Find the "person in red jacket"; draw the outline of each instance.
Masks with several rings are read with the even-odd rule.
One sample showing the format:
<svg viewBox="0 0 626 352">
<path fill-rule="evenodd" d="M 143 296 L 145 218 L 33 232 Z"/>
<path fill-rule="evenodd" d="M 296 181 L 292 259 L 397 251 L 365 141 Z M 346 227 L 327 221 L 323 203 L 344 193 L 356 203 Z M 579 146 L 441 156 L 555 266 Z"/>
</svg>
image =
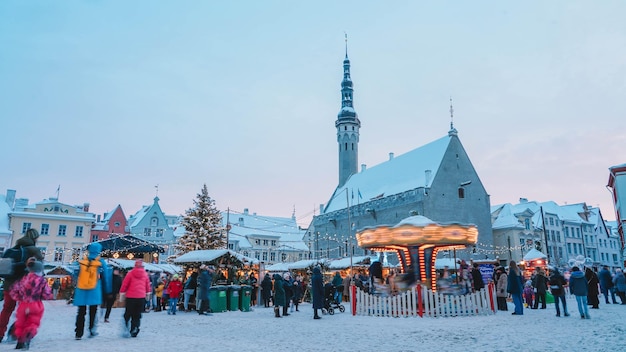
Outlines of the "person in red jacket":
<svg viewBox="0 0 626 352">
<path fill-rule="evenodd" d="M 43 276 L 43 264 L 39 261 L 31 260 L 27 265 L 28 274 L 12 286 L 10 293 L 11 297 L 19 303 L 16 314 L 15 328 L 14 333 L 18 342 L 15 349 L 29 349 L 30 341 L 37 333 L 44 311 L 44 306 L 41 300 L 49 300 L 53 298 L 52 293 L 47 281 Z"/>
<path fill-rule="evenodd" d="M 178 275 L 174 275 L 172 279 L 168 284 L 169 300 L 169 306 L 168 315 L 170 314 L 175 315 L 177 309 L 178 299 L 180 295 L 183 290 L 183 286 L 180 280 Z"/>
<path fill-rule="evenodd" d="M 123 336 L 126 337 L 130 336 L 135 338 L 139 332 L 141 316 L 146 300 L 150 298 L 152 290 L 149 277 L 144 269 L 142 260 L 136 260 L 134 268 L 125 276 L 120 289 L 120 301 L 126 301 L 125 307 Z M 130 321 L 130 331 L 129 328 L 129 319 Z"/>
</svg>

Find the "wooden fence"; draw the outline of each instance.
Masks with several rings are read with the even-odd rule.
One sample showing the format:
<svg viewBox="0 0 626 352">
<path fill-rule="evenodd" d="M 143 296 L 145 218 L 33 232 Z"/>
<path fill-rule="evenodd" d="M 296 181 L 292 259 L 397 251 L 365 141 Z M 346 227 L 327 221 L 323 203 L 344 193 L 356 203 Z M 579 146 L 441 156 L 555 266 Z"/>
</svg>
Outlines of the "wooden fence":
<svg viewBox="0 0 626 352">
<path fill-rule="evenodd" d="M 351 302 L 353 315 L 359 315 L 393 317 L 442 317 L 488 315 L 495 314 L 496 308 L 495 286 L 490 284 L 482 290 L 464 295 L 450 295 L 432 291 L 425 286 L 417 285 L 408 290 L 392 296 L 383 296 L 370 294 L 358 289 L 354 286 L 351 287 Z"/>
</svg>

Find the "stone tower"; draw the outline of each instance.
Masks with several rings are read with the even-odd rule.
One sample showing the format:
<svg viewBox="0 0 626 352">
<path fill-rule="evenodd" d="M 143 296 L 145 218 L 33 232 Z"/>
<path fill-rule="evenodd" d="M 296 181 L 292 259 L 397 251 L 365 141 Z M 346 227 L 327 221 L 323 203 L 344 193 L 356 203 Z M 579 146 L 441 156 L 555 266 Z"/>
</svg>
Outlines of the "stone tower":
<svg viewBox="0 0 626 352">
<path fill-rule="evenodd" d="M 346 38 L 346 55 L 343 64 L 343 79 L 341 83 L 342 105 L 335 124 L 337 131 L 339 170 L 339 178 L 338 187 L 342 186 L 351 175 L 357 173 L 358 167 L 358 149 L 360 121 L 353 105 L 353 85 L 350 75 L 350 61 L 348 57 L 347 46 L 347 36 Z"/>
</svg>

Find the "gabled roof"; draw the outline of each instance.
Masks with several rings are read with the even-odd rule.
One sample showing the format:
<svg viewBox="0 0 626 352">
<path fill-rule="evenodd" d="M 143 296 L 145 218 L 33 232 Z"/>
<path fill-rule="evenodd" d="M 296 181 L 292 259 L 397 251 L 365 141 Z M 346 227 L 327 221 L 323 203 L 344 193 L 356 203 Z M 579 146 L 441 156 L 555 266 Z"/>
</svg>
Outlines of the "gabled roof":
<svg viewBox="0 0 626 352">
<path fill-rule="evenodd" d="M 283 250 L 291 250 L 308 251 L 309 249 L 303 240 L 306 231 L 299 228 L 294 217 L 282 217 L 262 216 L 245 212 L 243 213 L 229 213 L 231 214 L 222 213 L 222 220 L 223 226 L 227 226 L 227 220 L 231 226 L 229 233 L 229 241 L 239 241 L 239 247 L 243 249 L 255 247 L 249 241 L 250 237 L 266 236 L 270 238 L 275 237 Z"/>
<path fill-rule="evenodd" d="M 327 213 L 347 208 L 345 192 L 348 192 L 349 204 L 362 203 L 374 199 L 396 194 L 422 187 L 427 187 L 425 173 L 426 169 L 431 171 L 430 182 L 434 179 L 439 168 L 452 137 L 446 136 L 427 144 L 358 173 L 351 175 L 344 185 L 337 188 L 325 208 L 323 213 Z"/>
</svg>

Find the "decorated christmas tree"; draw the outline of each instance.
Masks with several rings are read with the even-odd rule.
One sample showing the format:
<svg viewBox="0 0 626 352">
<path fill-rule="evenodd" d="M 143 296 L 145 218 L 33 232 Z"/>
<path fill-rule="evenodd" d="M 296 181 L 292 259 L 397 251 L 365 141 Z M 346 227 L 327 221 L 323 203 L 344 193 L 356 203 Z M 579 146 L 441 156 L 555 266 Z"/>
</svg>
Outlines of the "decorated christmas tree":
<svg viewBox="0 0 626 352">
<path fill-rule="evenodd" d="M 209 196 L 206 184 L 204 184 L 203 188 L 194 201 L 194 208 L 187 209 L 181 223 L 185 229 L 185 234 L 181 236 L 176 247 L 180 255 L 194 250 L 219 249 L 224 249 L 226 246 L 226 238 L 222 222 L 221 213 L 215 206 L 215 201 Z"/>
</svg>

